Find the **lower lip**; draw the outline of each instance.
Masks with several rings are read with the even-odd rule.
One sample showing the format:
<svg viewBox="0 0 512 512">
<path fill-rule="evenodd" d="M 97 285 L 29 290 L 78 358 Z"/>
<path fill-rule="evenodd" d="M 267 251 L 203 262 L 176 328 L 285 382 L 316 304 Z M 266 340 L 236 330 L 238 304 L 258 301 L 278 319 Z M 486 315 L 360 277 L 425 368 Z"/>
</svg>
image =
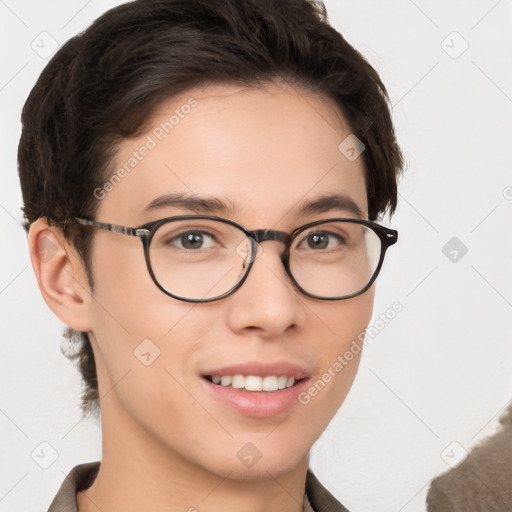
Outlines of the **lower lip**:
<svg viewBox="0 0 512 512">
<path fill-rule="evenodd" d="M 237 389 L 230 386 L 224 386 L 216 385 L 204 378 L 201 378 L 208 391 L 215 397 L 228 405 L 243 415 L 259 418 L 266 418 L 278 415 L 289 411 L 294 405 L 298 403 L 298 396 L 307 387 L 307 383 L 309 379 L 305 378 L 289 388 L 271 392 L 262 391 L 258 392 L 241 389 Z"/>
</svg>

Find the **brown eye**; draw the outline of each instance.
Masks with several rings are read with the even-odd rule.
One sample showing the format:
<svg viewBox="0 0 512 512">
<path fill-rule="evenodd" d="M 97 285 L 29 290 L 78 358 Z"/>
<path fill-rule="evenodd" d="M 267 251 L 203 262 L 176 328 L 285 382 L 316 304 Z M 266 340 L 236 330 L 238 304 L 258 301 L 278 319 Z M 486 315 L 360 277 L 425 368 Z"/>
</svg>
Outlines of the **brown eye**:
<svg viewBox="0 0 512 512">
<path fill-rule="evenodd" d="M 299 246 L 300 247 L 306 244 L 306 248 L 316 250 L 322 250 L 329 249 L 342 245 L 340 246 L 346 245 L 345 239 L 340 235 L 325 231 L 310 232 L 303 240 Z"/>
<path fill-rule="evenodd" d="M 198 231 L 186 231 L 177 235 L 168 241 L 168 245 L 176 246 L 181 249 L 192 250 L 197 250 L 210 248 L 216 245 L 214 238 L 212 235 L 206 232 Z"/>
<path fill-rule="evenodd" d="M 325 249 L 328 245 L 329 241 L 328 237 L 323 234 L 315 233 L 313 234 L 312 234 L 307 237 L 307 241 L 308 247 L 312 248 L 313 249 Z"/>
</svg>

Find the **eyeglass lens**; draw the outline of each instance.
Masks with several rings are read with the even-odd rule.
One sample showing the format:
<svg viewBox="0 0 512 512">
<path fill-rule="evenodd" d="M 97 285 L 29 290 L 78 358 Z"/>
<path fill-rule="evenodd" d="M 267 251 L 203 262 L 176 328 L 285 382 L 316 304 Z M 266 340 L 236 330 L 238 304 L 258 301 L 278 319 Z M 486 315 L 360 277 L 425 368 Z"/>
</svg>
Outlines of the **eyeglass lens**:
<svg viewBox="0 0 512 512">
<path fill-rule="evenodd" d="M 241 281 L 248 270 L 256 243 L 246 236 L 244 232 L 230 224 L 208 219 L 189 219 L 168 222 L 160 226 L 153 235 L 149 251 L 150 260 L 153 273 L 159 285 L 176 297 L 195 300 L 206 300 L 221 296 L 233 289 Z M 326 298 L 350 295 L 364 289 L 372 278 L 377 268 L 381 252 L 381 240 L 374 230 L 361 224 L 339 221 L 310 226 L 296 234 L 290 246 L 289 269 L 298 285 L 311 294 Z"/>
</svg>

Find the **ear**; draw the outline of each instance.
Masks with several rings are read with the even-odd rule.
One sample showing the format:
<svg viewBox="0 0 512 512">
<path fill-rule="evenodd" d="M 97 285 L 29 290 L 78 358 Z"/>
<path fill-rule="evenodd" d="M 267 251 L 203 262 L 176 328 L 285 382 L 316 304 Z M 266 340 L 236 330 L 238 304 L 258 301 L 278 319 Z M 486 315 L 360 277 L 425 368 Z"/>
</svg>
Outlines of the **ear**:
<svg viewBox="0 0 512 512">
<path fill-rule="evenodd" d="M 28 236 L 31 261 L 43 298 L 53 312 L 68 326 L 78 331 L 87 332 L 91 331 L 91 326 L 89 314 L 89 306 L 92 298 L 86 273 L 77 251 L 65 238 L 61 229 L 48 225 L 46 218 L 39 218 L 31 225 Z"/>
</svg>

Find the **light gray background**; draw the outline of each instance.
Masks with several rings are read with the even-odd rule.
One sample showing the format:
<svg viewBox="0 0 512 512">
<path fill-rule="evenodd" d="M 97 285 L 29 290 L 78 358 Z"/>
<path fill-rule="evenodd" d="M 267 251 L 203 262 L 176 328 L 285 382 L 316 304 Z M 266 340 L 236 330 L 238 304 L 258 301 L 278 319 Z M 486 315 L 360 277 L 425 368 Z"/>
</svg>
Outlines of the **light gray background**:
<svg viewBox="0 0 512 512">
<path fill-rule="evenodd" d="M 328 0 L 326 4 L 332 24 L 375 65 L 390 93 L 398 136 L 409 166 L 400 186 L 399 208 L 390 225 L 400 231 L 399 244 L 392 249 L 376 288 L 375 319 L 398 300 L 404 309 L 368 343 L 356 382 L 344 406 L 312 450 L 311 464 L 318 477 L 350 510 L 364 512 L 423 511 L 429 480 L 452 465 L 480 440 L 496 431 L 498 415 L 512 399 L 511 334 L 512 281 L 511 277 L 512 143 L 512 37 L 510 27 L 512 8 L 510 0 L 460 1 L 361 0 L 355 1 Z M 0 481 L 0 511 L 45 511 L 68 471 L 76 464 L 101 459 L 101 434 L 94 421 L 80 421 L 79 407 L 80 381 L 78 373 L 59 352 L 62 325 L 42 300 L 30 263 L 25 234 L 19 224 L 21 199 L 16 169 L 21 107 L 47 60 L 43 54 L 86 27 L 97 16 L 120 1 L 0 1 L 0 33 L 2 60 L 0 79 L 1 157 L 0 219 L 2 232 L 0 278 L 1 344 L 1 384 L 0 419 L 2 451 Z M 458 246 L 443 248 L 455 236 Z M 462 255 L 460 244 L 467 246 L 468 254 Z"/>
</svg>

